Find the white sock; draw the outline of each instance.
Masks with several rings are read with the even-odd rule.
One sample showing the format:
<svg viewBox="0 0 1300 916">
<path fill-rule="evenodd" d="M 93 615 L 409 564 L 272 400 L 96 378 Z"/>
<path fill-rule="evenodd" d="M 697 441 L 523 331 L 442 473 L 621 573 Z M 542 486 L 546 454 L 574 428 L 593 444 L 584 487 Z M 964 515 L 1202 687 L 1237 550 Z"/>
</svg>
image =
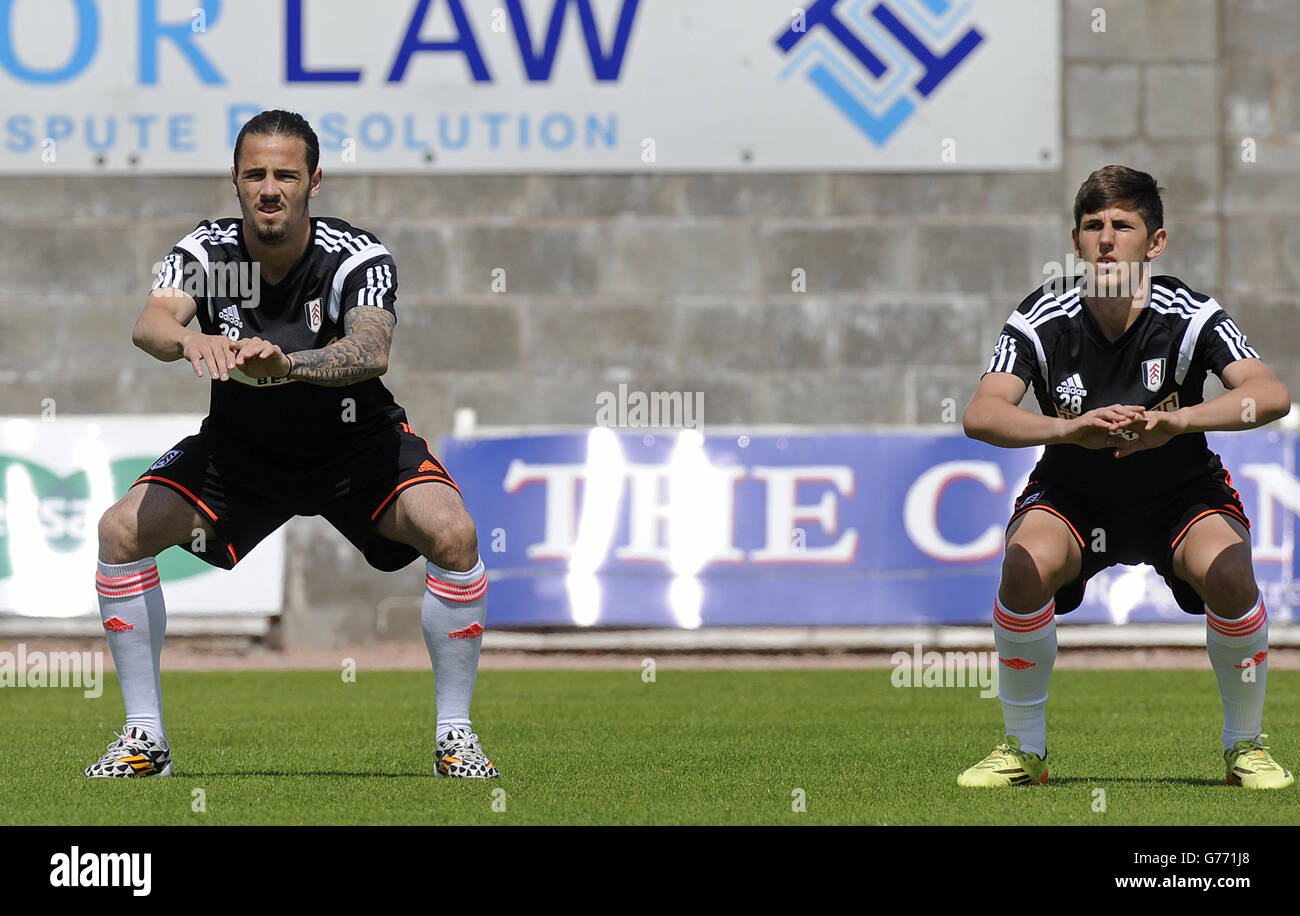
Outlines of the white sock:
<svg viewBox="0 0 1300 916">
<path fill-rule="evenodd" d="M 1239 619 L 1231 620 L 1219 617 L 1206 606 L 1207 638 L 1207 651 L 1216 676 L 1222 700 L 1224 719 L 1222 738 L 1224 749 L 1228 748 L 1238 741 L 1255 739 L 1261 731 L 1267 669 L 1268 623 L 1262 593 L 1253 608 Z"/>
<path fill-rule="evenodd" d="M 122 691 L 126 714 L 125 725 L 143 727 L 154 739 L 164 739 L 160 676 L 160 656 L 166 628 L 166 613 L 155 558 L 151 557 L 125 564 L 98 563 L 96 582 L 100 612 Z"/>
<path fill-rule="evenodd" d="M 464 572 L 445 570 L 427 561 L 426 589 L 422 605 L 421 622 L 435 677 L 437 716 L 437 739 L 441 740 L 452 727 L 470 732 L 470 707 L 475 682 L 486 615 L 486 572 L 480 558 L 472 570 Z"/>
<path fill-rule="evenodd" d="M 1046 758 L 1046 735 L 1045 712 L 1049 682 L 1057 652 L 1054 601 L 1028 615 L 1018 615 L 1003 609 L 995 594 L 994 609 L 994 638 L 999 660 L 999 697 L 1002 702 L 1006 734 L 1018 738 L 1022 749 Z"/>
</svg>

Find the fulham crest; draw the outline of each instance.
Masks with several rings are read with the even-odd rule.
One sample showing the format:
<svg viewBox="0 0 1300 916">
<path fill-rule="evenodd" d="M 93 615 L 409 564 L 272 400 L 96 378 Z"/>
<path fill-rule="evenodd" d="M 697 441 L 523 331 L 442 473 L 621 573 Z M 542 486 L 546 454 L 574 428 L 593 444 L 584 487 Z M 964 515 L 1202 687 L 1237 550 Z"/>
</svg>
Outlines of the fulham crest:
<svg viewBox="0 0 1300 916">
<path fill-rule="evenodd" d="M 316 332 L 320 330 L 322 323 L 322 298 L 317 298 L 310 301 L 305 304 L 305 314 L 308 327 L 312 332 Z"/>
<path fill-rule="evenodd" d="M 1152 392 L 1158 392 L 1164 380 L 1165 358 L 1144 361 L 1142 365 L 1143 382 L 1145 387 Z"/>
</svg>

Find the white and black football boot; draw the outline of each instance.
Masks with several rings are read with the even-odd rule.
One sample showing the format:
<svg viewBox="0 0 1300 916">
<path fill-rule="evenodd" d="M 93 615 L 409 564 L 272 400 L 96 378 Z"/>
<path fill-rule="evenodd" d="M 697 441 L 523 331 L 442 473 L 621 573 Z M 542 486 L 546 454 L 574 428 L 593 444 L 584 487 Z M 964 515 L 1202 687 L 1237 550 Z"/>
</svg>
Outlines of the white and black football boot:
<svg viewBox="0 0 1300 916">
<path fill-rule="evenodd" d="M 437 753 L 436 774 L 441 777 L 480 778 L 495 778 L 500 774 L 487 757 L 480 744 L 476 734 L 452 728 L 445 737 L 437 742 Z"/>
<path fill-rule="evenodd" d="M 117 738 L 98 761 L 85 769 L 84 776 L 92 778 L 125 778 L 172 775 L 172 765 L 169 745 L 165 739 L 155 739 L 139 726 L 128 726 Z"/>
</svg>

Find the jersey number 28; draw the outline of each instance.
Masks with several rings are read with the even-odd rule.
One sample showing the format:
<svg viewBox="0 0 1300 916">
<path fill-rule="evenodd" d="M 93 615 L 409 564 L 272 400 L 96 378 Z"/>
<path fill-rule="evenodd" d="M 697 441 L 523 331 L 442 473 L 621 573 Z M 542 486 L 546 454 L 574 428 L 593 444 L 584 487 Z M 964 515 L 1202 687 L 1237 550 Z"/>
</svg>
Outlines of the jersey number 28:
<svg viewBox="0 0 1300 916">
<path fill-rule="evenodd" d="M 1082 395 L 1076 394 L 1071 394 L 1063 391 L 1060 395 L 1063 409 L 1070 411 L 1077 415 L 1081 414 L 1081 410 Z"/>
</svg>

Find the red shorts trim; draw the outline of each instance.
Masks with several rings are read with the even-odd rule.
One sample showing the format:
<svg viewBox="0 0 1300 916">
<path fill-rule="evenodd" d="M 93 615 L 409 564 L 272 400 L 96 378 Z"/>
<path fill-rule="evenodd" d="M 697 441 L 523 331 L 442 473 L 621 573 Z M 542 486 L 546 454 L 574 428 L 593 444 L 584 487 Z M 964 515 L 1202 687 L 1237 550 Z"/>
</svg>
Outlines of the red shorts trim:
<svg viewBox="0 0 1300 916">
<path fill-rule="evenodd" d="M 1239 521 L 1249 530 L 1250 524 L 1247 518 L 1232 508 L 1225 507 L 1206 510 L 1194 517 L 1178 534 L 1171 543 L 1171 548 L 1176 548 L 1194 524 L 1205 517 L 1215 514 L 1224 514 Z"/>
<path fill-rule="evenodd" d="M 1068 519 L 1060 512 L 1052 507 L 1044 505 L 1030 505 L 1013 514 L 1009 520 L 1008 525 L 1016 519 L 1028 512 L 1036 509 L 1050 512 L 1062 520 L 1070 529 L 1076 538 L 1081 549 L 1086 548 L 1086 542 Z"/>
<path fill-rule="evenodd" d="M 459 489 L 449 476 L 439 475 L 424 475 L 406 480 L 399 484 L 383 501 L 371 516 L 371 520 L 377 519 L 387 506 L 402 489 L 414 484 L 427 481 L 437 482 L 447 484 L 460 493 Z"/>
<path fill-rule="evenodd" d="M 200 499 L 189 490 L 180 484 L 166 478 L 149 475 L 138 478 L 131 486 L 147 481 L 157 482 L 173 488 L 183 494 L 192 503 L 203 512 L 214 522 L 218 520 L 218 516 Z"/>
</svg>

